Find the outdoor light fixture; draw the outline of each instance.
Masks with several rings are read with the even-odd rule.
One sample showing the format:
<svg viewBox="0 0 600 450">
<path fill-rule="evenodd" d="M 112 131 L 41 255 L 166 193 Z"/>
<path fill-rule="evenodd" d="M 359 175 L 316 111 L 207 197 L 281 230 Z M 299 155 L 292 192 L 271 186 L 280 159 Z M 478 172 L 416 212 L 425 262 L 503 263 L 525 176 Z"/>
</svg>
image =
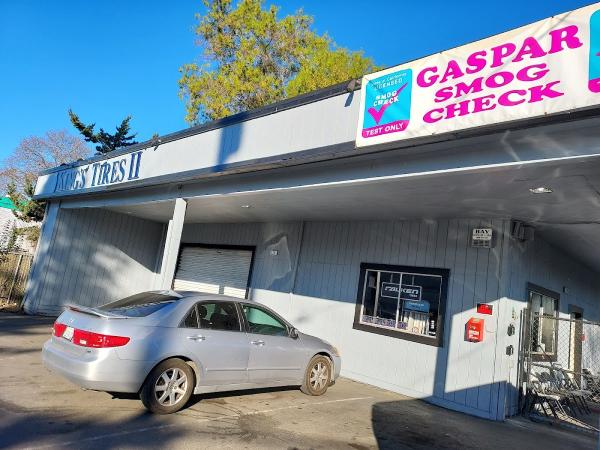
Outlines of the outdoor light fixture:
<svg viewBox="0 0 600 450">
<path fill-rule="evenodd" d="M 531 188 L 530 187 L 529 191 L 534 194 L 542 194 L 547 193 L 551 193 L 554 191 L 550 188 L 545 186 L 539 186 L 541 187 Z"/>
<path fill-rule="evenodd" d="M 241 205 L 241 209 L 242 208 L 248 209 L 251 208 L 251 205 L 245 204 L 247 205 Z"/>
</svg>

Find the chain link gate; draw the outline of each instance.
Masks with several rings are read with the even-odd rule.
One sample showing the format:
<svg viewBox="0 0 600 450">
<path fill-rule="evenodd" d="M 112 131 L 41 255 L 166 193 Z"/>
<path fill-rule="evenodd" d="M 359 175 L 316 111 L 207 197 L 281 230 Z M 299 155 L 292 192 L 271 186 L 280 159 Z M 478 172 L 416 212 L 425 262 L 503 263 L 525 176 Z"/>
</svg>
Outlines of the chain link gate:
<svg viewBox="0 0 600 450">
<path fill-rule="evenodd" d="M 532 418 L 544 419 L 561 422 L 592 431 L 598 432 L 598 412 L 600 412 L 600 323 L 577 319 L 560 318 L 550 315 L 530 314 L 529 310 L 524 310 L 522 333 L 522 344 L 520 358 L 520 384 L 521 388 L 520 407 L 521 413 Z"/>
<path fill-rule="evenodd" d="M 22 253 L 14 252 L 10 253 L 0 254 L 0 308 L 4 308 L 8 306 L 16 308 L 20 308 L 23 298 L 28 277 L 31 268 L 33 256 L 27 253 Z"/>
</svg>

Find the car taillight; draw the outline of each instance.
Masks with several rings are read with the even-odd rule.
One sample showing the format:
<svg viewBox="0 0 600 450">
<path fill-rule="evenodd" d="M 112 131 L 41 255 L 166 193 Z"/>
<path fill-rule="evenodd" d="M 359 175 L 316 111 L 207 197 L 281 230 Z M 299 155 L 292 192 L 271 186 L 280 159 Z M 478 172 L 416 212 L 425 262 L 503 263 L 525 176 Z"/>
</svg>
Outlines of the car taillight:
<svg viewBox="0 0 600 450">
<path fill-rule="evenodd" d="M 53 334 L 58 337 L 61 337 L 63 334 L 67 326 L 58 322 L 55 322 L 53 326 Z"/>
<path fill-rule="evenodd" d="M 75 329 L 73 335 L 72 342 L 77 345 L 86 347 L 99 348 L 117 347 L 126 345 L 130 341 L 129 337 L 106 335 L 83 330 Z"/>
</svg>

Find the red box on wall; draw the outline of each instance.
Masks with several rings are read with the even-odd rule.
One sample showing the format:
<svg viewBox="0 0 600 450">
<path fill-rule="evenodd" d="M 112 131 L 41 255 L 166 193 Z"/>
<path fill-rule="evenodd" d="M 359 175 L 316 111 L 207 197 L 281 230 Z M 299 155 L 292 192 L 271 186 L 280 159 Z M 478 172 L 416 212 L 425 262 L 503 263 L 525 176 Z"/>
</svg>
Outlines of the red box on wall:
<svg viewBox="0 0 600 450">
<path fill-rule="evenodd" d="M 484 319 L 476 318 L 470 318 L 467 323 L 466 330 L 466 340 L 472 342 L 482 342 L 484 333 Z"/>
<path fill-rule="evenodd" d="M 492 315 L 493 311 L 493 305 L 489 304 L 482 303 L 478 303 L 477 306 L 477 313 L 489 315 Z"/>
</svg>

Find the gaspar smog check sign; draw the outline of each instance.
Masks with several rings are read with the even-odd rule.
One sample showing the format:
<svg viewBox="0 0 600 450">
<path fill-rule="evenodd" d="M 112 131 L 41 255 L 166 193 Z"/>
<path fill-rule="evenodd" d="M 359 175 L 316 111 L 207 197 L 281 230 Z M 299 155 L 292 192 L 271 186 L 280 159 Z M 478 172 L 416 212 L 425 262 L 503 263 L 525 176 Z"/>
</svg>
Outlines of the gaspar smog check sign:
<svg viewBox="0 0 600 450">
<path fill-rule="evenodd" d="M 362 82 L 360 115 L 356 139 L 357 147 L 439 134 L 481 126 L 585 108 L 600 104 L 600 2 L 592 5 L 537 22 L 514 30 L 402 65 L 364 76 Z"/>
</svg>

